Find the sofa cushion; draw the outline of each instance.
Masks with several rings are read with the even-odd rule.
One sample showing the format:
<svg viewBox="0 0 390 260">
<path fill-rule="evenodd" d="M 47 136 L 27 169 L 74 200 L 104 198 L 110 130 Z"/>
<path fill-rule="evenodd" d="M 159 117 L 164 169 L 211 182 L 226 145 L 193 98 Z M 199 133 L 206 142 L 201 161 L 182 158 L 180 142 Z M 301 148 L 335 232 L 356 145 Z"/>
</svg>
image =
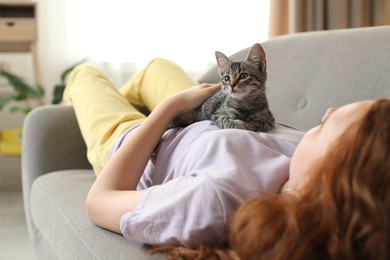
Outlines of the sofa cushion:
<svg viewBox="0 0 390 260">
<path fill-rule="evenodd" d="M 146 251 L 144 246 L 138 242 L 127 240 L 122 236 L 112 232 L 96 227 L 88 218 L 85 208 L 85 199 L 89 189 L 96 178 L 92 170 L 67 170 L 65 171 L 59 171 L 44 175 L 38 178 L 33 185 L 31 195 L 31 201 L 32 217 L 34 222 L 41 234 L 61 259 L 126 259 L 161 258 L 161 256 L 150 257 L 145 255 Z"/>
</svg>

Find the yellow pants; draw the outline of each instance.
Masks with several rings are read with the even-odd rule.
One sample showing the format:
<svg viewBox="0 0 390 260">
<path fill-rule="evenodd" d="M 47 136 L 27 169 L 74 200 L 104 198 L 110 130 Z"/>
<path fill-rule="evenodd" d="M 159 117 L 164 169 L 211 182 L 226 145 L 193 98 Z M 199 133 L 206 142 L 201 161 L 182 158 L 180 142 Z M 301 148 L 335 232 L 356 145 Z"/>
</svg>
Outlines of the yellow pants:
<svg viewBox="0 0 390 260">
<path fill-rule="evenodd" d="M 81 132 L 87 147 L 87 156 L 97 176 L 99 174 L 107 161 L 111 148 L 117 139 L 129 128 L 145 120 L 145 115 L 139 112 L 132 104 L 146 107 L 150 112 L 154 109 L 158 103 L 166 97 L 197 84 L 184 70 L 177 65 L 167 60 L 161 59 L 155 59 L 148 64 L 145 69 L 139 72 L 126 83 L 122 88 L 118 89 L 108 77 L 101 71 L 87 64 L 80 65 L 73 70 L 69 77 L 68 82 L 64 94 L 64 101 L 66 104 L 73 105 Z"/>
</svg>

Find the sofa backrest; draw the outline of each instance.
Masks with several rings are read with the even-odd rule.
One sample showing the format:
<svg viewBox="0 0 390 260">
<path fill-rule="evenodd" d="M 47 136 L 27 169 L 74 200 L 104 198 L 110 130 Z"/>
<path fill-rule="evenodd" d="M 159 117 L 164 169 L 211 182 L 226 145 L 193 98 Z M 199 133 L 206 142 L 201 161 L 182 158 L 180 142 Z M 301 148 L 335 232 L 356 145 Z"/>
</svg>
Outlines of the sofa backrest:
<svg viewBox="0 0 390 260">
<path fill-rule="evenodd" d="M 372 27 L 301 33 L 278 37 L 263 43 L 267 58 L 268 71 L 267 94 L 271 109 L 277 121 L 289 124 L 301 129 L 307 130 L 319 123 L 325 111 L 330 107 L 338 107 L 355 101 L 385 97 L 390 97 L 390 26 L 381 26 L 379 27 Z M 200 82 L 218 82 L 217 68 L 214 67 L 199 79 Z M 231 56 L 231 60 L 238 61 L 245 58 L 248 50 L 247 48 Z"/>
</svg>

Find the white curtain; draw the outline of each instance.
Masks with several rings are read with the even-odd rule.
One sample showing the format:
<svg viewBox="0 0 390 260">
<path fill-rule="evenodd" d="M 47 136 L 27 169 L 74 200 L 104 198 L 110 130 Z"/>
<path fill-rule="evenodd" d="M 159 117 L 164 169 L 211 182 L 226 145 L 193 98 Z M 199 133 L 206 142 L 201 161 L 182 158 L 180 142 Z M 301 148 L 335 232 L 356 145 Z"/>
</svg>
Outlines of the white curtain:
<svg viewBox="0 0 390 260">
<path fill-rule="evenodd" d="M 261 42 L 268 39 L 269 0 L 244 0 L 240 1 L 226 0 L 164 0 L 142 0 L 137 1 L 117 0 L 104 1 L 100 0 L 68 0 L 66 5 L 67 23 L 66 35 L 69 60 L 76 61 L 85 57 L 105 70 L 113 79 L 116 84 L 122 84 L 136 71 L 146 65 L 148 61 L 156 57 L 167 58 L 177 63 L 189 72 L 196 78 L 215 62 L 214 52 L 217 50 L 229 55 L 256 42 Z"/>
</svg>

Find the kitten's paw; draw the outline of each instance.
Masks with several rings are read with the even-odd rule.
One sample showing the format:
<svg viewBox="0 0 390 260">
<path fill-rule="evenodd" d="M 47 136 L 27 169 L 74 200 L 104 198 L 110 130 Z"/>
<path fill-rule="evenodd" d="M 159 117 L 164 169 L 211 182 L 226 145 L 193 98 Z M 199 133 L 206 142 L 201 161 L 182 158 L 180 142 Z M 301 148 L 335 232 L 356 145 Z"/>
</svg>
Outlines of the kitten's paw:
<svg viewBox="0 0 390 260">
<path fill-rule="evenodd" d="M 220 128 L 222 129 L 233 128 L 233 126 L 231 122 L 231 119 L 225 116 L 221 116 L 213 115 L 212 117 L 211 115 L 211 120 Z"/>
<path fill-rule="evenodd" d="M 184 114 L 178 116 L 169 124 L 168 129 L 172 128 L 181 127 L 185 127 L 195 122 L 199 121 L 198 116 L 198 112 L 195 111 L 191 111 Z"/>
<path fill-rule="evenodd" d="M 239 119 L 231 119 L 230 122 L 231 126 L 230 128 L 238 129 L 242 129 L 247 130 L 247 128 L 245 126 L 245 122 Z"/>
<path fill-rule="evenodd" d="M 213 121 L 214 121 L 217 126 L 222 129 L 245 129 L 244 122 L 244 121 L 237 119 L 231 119 L 230 117 L 224 116 L 214 116 L 210 119 Z"/>
<path fill-rule="evenodd" d="M 249 130 L 257 132 L 267 132 L 273 129 L 274 127 L 274 123 L 273 121 L 271 122 L 261 122 L 255 123 L 247 122 L 246 127 Z"/>
<path fill-rule="evenodd" d="M 265 122 L 267 123 L 263 123 L 262 126 L 259 131 L 263 132 L 267 132 L 273 129 L 274 127 L 274 122 Z"/>
</svg>

